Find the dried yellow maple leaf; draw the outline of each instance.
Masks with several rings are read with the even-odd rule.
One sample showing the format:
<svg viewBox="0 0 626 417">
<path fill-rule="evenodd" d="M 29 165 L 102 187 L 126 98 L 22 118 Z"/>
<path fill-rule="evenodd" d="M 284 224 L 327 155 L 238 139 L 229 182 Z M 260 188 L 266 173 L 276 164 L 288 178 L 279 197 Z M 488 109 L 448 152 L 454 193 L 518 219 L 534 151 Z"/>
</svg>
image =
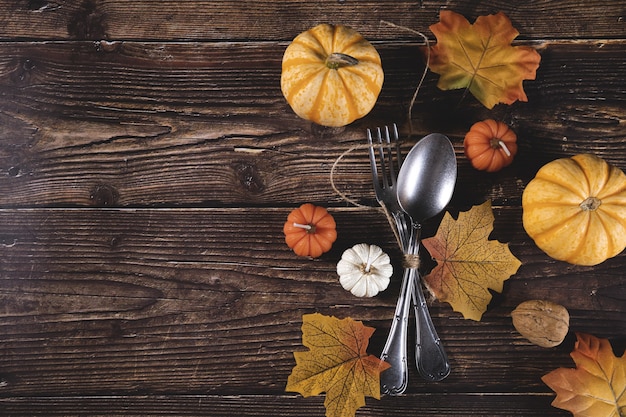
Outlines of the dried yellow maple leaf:
<svg viewBox="0 0 626 417">
<path fill-rule="evenodd" d="M 373 355 L 368 355 L 366 351 L 368 343 L 374 329 L 350 318 L 341 319 L 316 313 L 303 316 L 302 334 L 303 345 L 309 348 L 309 351 L 293 353 L 297 364 L 288 378 L 286 391 L 297 392 L 306 397 L 326 393 L 325 404 L 327 417 L 350 417 L 356 415 L 356 410 L 365 404 L 365 395 L 380 399 L 380 373 L 391 366 Z"/>
<path fill-rule="evenodd" d="M 577 333 L 577 341 L 571 355 L 576 365 L 576 369 L 559 368 L 541 378 L 557 395 L 552 403 L 554 407 L 563 409 L 572 412 L 574 417 L 626 417 L 626 353 L 619 358 L 614 355 L 610 342 L 606 339 L 600 339 L 592 335 Z"/>
<path fill-rule="evenodd" d="M 508 245 L 488 238 L 493 228 L 494 218 L 490 200 L 481 205 L 472 207 L 469 211 L 460 213 L 457 220 L 453 219 L 450 214 L 446 213 L 435 236 L 423 240 L 423 245 L 437 262 L 437 266 L 424 278 L 426 286 L 440 301 L 448 302 L 454 310 L 462 313 L 465 318 L 479 321 L 492 298 L 489 289 L 501 292 L 503 288 L 503 282 L 517 271 L 521 263 L 509 250 Z"/>
<path fill-rule="evenodd" d="M 479 16 L 473 25 L 460 14 L 447 10 L 441 10 L 439 22 L 429 27 L 437 39 L 437 44 L 431 48 L 429 68 L 439 75 L 438 87 L 443 90 L 466 88 L 486 107 L 490 109 L 499 103 L 511 104 L 517 100 L 528 101 L 522 85 L 523 80 L 534 80 L 541 57 L 537 51 L 527 46 L 512 46 L 511 43 L 519 34 L 506 15 L 501 12 L 494 15 Z"/>
</svg>

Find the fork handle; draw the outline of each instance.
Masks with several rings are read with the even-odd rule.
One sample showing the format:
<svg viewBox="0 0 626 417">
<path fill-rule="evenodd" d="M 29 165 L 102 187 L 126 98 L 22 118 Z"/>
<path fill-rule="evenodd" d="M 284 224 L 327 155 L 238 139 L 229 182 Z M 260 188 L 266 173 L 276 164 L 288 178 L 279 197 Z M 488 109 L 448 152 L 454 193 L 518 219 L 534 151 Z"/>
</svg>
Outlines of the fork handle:
<svg viewBox="0 0 626 417">
<path fill-rule="evenodd" d="M 408 376 L 409 372 L 408 365 L 407 343 L 408 339 L 408 323 L 410 311 L 411 299 L 411 295 L 413 291 L 413 277 L 410 269 L 405 269 L 394 316 L 387 339 L 380 358 L 388 363 L 392 366 L 384 371 L 380 377 L 381 389 L 382 393 L 390 395 L 400 395 L 406 390 L 408 383 Z"/>
<path fill-rule="evenodd" d="M 415 310 L 416 332 L 416 358 L 417 368 L 421 376 L 425 379 L 431 381 L 441 381 L 449 375 L 450 371 L 450 366 L 447 355 L 434 326 L 425 299 L 421 285 L 418 270 L 415 270 L 415 279 L 412 296 Z"/>
</svg>

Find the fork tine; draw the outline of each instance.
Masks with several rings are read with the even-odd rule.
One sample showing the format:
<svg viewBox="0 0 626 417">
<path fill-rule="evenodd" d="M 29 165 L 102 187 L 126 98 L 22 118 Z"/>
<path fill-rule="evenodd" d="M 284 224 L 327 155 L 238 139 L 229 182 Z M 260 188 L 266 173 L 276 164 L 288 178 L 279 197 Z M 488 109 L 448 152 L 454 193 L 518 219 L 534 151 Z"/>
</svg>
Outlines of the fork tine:
<svg viewBox="0 0 626 417">
<path fill-rule="evenodd" d="M 402 159 L 402 155 L 397 125 L 394 122 L 393 127 L 393 138 L 395 145 L 396 158 L 397 162 L 398 170 L 401 166 L 403 161 Z"/>
<path fill-rule="evenodd" d="M 367 129 L 367 136 L 369 147 L 369 155 L 370 163 L 372 174 L 374 188 L 376 195 L 377 199 L 379 198 L 380 182 L 379 184 L 378 169 L 374 150 L 374 146 L 371 129 Z"/>
<path fill-rule="evenodd" d="M 371 128 L 366 130 L 369 147 L 369 157 L 374 185 L 377 192 L 395 185 L 396 181 L 396 165 L 398 170 L 402 162 L 397 125 L 394 123 L 391 128 L 385 125 L 383 129 L 376 127 L 376 138 L 374 139 Z M 396 161 L 394 164 L 394 146 Z M 388 152 L 384 150 L 387 148 Z M 378 159 L 376 154 L 378 152 Z"/>
<path fill-rule="evenodd" d="M 389 128 L 388 126 L 384 126 L 385 136 L 385 140 L 389 151 L 387 155 L 388 159 L 389 171 L 389 181 L 391 186 L 394 186 L 396 182 L 396 174 L 394 166 L 393 157 L 393 152 L 391 151 L 392 147 Z"/>
<path fill-rule="evenodd" d="M 385 156 L 384 145 L 382 132 L 379 126 L 377 129 L 377 138 L 379 146 L 378 149 L 379 149 L 380 161 L 382 177 L 382 184 L 383 188 L 388 188 L 391 184 L 389 178 L 388 172 L 386 167 Z"/>
</svg>

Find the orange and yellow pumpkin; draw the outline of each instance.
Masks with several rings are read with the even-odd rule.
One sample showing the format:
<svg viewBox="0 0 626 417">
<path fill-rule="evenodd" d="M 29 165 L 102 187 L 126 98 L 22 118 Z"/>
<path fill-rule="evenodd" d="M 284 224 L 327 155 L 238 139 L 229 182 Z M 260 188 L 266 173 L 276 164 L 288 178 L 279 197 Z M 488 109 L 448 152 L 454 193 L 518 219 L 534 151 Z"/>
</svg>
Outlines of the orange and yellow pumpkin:
<svg viewBox="0 0 626 417">
<path fill-rule="evenodd" d="M 581 154 L 568 158 L 561 158 L 544 165 L 526 187 L 522 195 L 523 225 L 527 233 L 544 252 L 555 259 L 578 265 L 596 265 L 622 252 L 626 247 L 626 176 L 622 170 L 591 154 Z"/>
<path fill-rule="evenodd" d="M 349 27 L 338 25 L 321 24 L 298 35 L 287 48 L 282 59 L 281 89 L 285 98 L 293 110 L 298 116 L 324 126 L 335 127 L 344 126 L 368 114 L 374 106 L 381 91 L 384 77 L 380 56 L 374 47 L 358 33 Z"/>
</svg>

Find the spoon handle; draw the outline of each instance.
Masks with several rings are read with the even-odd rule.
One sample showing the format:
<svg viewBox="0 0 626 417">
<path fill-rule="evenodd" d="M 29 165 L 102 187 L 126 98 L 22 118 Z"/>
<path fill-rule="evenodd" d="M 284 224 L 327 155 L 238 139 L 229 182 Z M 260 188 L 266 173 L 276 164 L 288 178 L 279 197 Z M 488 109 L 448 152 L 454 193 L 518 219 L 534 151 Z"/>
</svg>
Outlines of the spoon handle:
<svg viewBox="0 0 626 417">
<path fill-rule="evenodd" d="M 416 360 L 418 371 L 423 378 L 430 381 L 441 381 L 449 375 L 450 371 L 450 366 L 447 355 L 434 326 L 426 303 L 423 291 L 421 286 L 419 272 L 415 268 L 415 276 L 412 294 L 416 320 Z"/>
<path fill-rule="evenodd" d="M 408 323 L 410 311 L 411 299 L 411 294 L 413 291 L 413 277 L 410 269 L 405 269 L 403 277 L 399 296 L 389 334 L 380 358 L 388 363 L 392 366 L 383 372 L 380 377 L 381 389 L 382 393 L 390 395 L 400 395 L 406 390 L 408 383 L 408 356 L 407 352 L 408 332 Z"/>
</svg>

